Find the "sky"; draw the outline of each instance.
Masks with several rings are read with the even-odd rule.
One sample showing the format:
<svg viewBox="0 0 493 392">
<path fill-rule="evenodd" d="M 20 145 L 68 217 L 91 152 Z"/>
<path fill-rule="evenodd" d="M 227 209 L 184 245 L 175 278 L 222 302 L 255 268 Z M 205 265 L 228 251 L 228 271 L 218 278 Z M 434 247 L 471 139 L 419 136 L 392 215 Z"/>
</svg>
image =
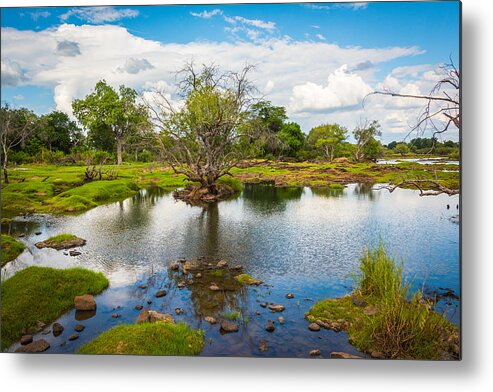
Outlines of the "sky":
<svg viewBox="0 0 493 392">
<path fill-rule="evenodd" d="M 40 115 L 57 109 L 71 114 L 71 101 L 90 94 L 97 81 L 104 79 L 115 87 L 124 84 L 142 92 L 157 88 L 165 90 L 172 99 L 177 99 L 175 72 L 191 59 L 197 64 L 215 64 L 224 70 L 239 70 L 246 64 L 256 65 L 251 77 L 264 99 L 271 101 L 273 105 L 286 107 L 289 120 L 299 123 L 306 134 L 315 126 L 325 123 L 338 123 L 352 130 L 366 120 L 378 120 L 382 126 L 382 143 L 404 139 L 415 122 L 424 102 L 414 100 L 377 96 L 365 97 L 372 91 L 386 89 L 407 94 L 428 94 L 440 76 L 439 66 L 451 60 L 459 68 L 459 3 L 455 1 L 389 2 L 198 5 L 15 8 L 2 8 L 1 23 L 1 100 L 14 107 L 28 107 Z M 457 131 L 451 130 L 445 138 L 457 140 Z"/>
</svg>

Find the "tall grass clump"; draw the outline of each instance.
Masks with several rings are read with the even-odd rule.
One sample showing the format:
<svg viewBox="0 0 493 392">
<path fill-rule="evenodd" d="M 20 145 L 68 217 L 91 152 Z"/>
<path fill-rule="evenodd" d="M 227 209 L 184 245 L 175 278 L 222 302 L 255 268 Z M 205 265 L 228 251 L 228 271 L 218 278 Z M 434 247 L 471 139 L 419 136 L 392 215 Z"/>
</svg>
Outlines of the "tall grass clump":
<svg viewBox="0 0 493 392">
<path fill-rule="evenodd" d="M 455 327 L 443 316 L 433 310 L 431 304 L 423 299 L 422 291 L 418 291 L 409 298 L 410 284 L 404 281 L 402 269 L 404 263 L 397 263 L 394 258 L 388 256 L 382 243 L 375 250 L 366 249 L 361 259 L 358 290 L 360 295 L 369 303 L 377 307 L 378 311 L 376 315 L 362 318 L 360 328 L 355 333 L 354 339 L 357 346 L 366 351 L 377 350 L 383 353 L 390 358 L 438 359 L 445 353 L 450 352 L 450 346 L 458 342 L 458 334 Z"/>
</svg>

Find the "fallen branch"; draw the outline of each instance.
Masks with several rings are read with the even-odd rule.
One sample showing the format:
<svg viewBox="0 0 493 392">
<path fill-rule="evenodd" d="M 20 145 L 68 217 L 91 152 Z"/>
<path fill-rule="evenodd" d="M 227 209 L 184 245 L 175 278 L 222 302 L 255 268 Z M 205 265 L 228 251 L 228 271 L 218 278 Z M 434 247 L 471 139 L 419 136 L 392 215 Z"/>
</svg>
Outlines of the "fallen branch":
<svg viewBox="0 0 493 392">
<path fill-rule="evenodd" d="M 419 196 L 436 196 L 442 194 L 446 194 L 450 196 L 459 194 L 459 189 L 452 189 L 442 186 L 438 181 L 432 180 L 423 179 L 421 180 L 404 180 L 396 184 L 384 185 L 378 188 L 378 190 L 383 189 L 387 189 L 391 193 L 398 188 L 404 188 L 405 186 L 410 187 L 408 186 L 415 187 L 420 192 Z M 431 185 L 435 190 L 430 190 L 427 185 Z"/>
</svg>

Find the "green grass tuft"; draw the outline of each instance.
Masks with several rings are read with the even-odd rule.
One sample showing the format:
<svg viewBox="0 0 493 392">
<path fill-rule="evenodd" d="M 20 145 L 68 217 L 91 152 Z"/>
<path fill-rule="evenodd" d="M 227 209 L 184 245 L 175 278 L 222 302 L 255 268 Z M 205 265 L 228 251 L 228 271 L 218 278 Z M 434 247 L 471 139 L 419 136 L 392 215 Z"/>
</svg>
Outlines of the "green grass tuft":
<svg viewBox="0 0 493 392">
<path fill-rule="evenodd" d="M 53 321 L 65 312 L 73 307 L 75 296 L 85 294 L 98 294 L 108 286 L 109 282 L 103 274 L 80 268 L 62 269 L 56 269 L 45 267 L 32 266 L 18 272 L 10 278 L 2 282 L 1 290 L 2 304 L 1 346 L 2 350 L 9 347 L 12 343 L 20 338 L 24 329 L 32 329 L 38 320 L 47 324 Z"/>
<path fill-rule="evenodd" d="M 62 233 L 52 237 L 45 241 L 47 242 L 49 241 L 54 243 L 55 244 L 59 244 L 65 241 L 68 241 L 73 240 L 78 238 L 78 237 L 72 234 L 68 233 Z"/>
<path fill-rule="evenodd" d="M 9 262 L 15 259 L 24 251 L 25 247 L 23 243 L 16 240 L 12 236 L 1 234 L 1 268 Z"/>
<path fill-rule="evenodd" d="M 260 282 L 259 280 L 255 279 L 249 275 L 245 273 L 243 274 L 241 274 L 235 277 L 236 281 L 237 281 L 241 284 L 246 285 L 259 284 Z"/>
<path fill-rule="evenodd" d="M 142 324 L 124 325 L 120 325 L 105 332 L 95 339 L 79 348 L 78 353 L 85 354 L 111 354 L 134 355 L 161 355 L 184 356 L 197 355 L 201 350 L 204 344 L 203 332 L 199 331 L 195 331 L 184 323 L 175 324 L 165 323 L 140 323 Z"/>
</svg>

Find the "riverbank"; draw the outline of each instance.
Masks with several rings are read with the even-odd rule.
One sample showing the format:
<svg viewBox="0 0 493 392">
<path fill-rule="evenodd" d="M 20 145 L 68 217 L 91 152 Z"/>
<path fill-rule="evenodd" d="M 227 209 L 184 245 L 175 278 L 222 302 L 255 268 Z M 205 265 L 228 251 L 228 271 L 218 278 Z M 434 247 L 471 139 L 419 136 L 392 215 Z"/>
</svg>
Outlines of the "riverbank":
<svg viewBox="0 0 493 392">
<path fill-rule="evenodd" d="M 118 178 L 111 180 L 97 180 L 89 182 L 84 181 L 85 166 L 28 165 L 10 168 L 10 183 L 2 185 L 2 217 L 8 217 L 29 213 L 77 214 L 91 209 L 100 205 L 123 200 L 138 193 L 140 189 L 155 186 L 167 189 L 174 189 L 185 186 L 184 177 L 173 173 L 171 169 L 156 163 L 149 164 L 126 164 L 116 168 Z M 421 164 L 417 162 L 402 162 L 391 164 L 353 163 L 346 161 L 330 163 L 295 163 L 264 161 L 250 161 L 242 163 L 241 168 L 235 168 L 231 171 L 235 178 L 243 183 L 269 183 L 279 187 L 295 187 L 306 186 L 320 188 L 340 189 L 345 185 L 351 183 L 387 183 L 394 184 L 406 179 L 426 179 L 439 181 L 441 185 L 451 189 L 459 189 L 459 174 L 457 165 L 444 163 Z M 421 184 L 425 190 L 433 184 Z M 229 186 L 232 180 L 226 179 Z"/>
</svg>

